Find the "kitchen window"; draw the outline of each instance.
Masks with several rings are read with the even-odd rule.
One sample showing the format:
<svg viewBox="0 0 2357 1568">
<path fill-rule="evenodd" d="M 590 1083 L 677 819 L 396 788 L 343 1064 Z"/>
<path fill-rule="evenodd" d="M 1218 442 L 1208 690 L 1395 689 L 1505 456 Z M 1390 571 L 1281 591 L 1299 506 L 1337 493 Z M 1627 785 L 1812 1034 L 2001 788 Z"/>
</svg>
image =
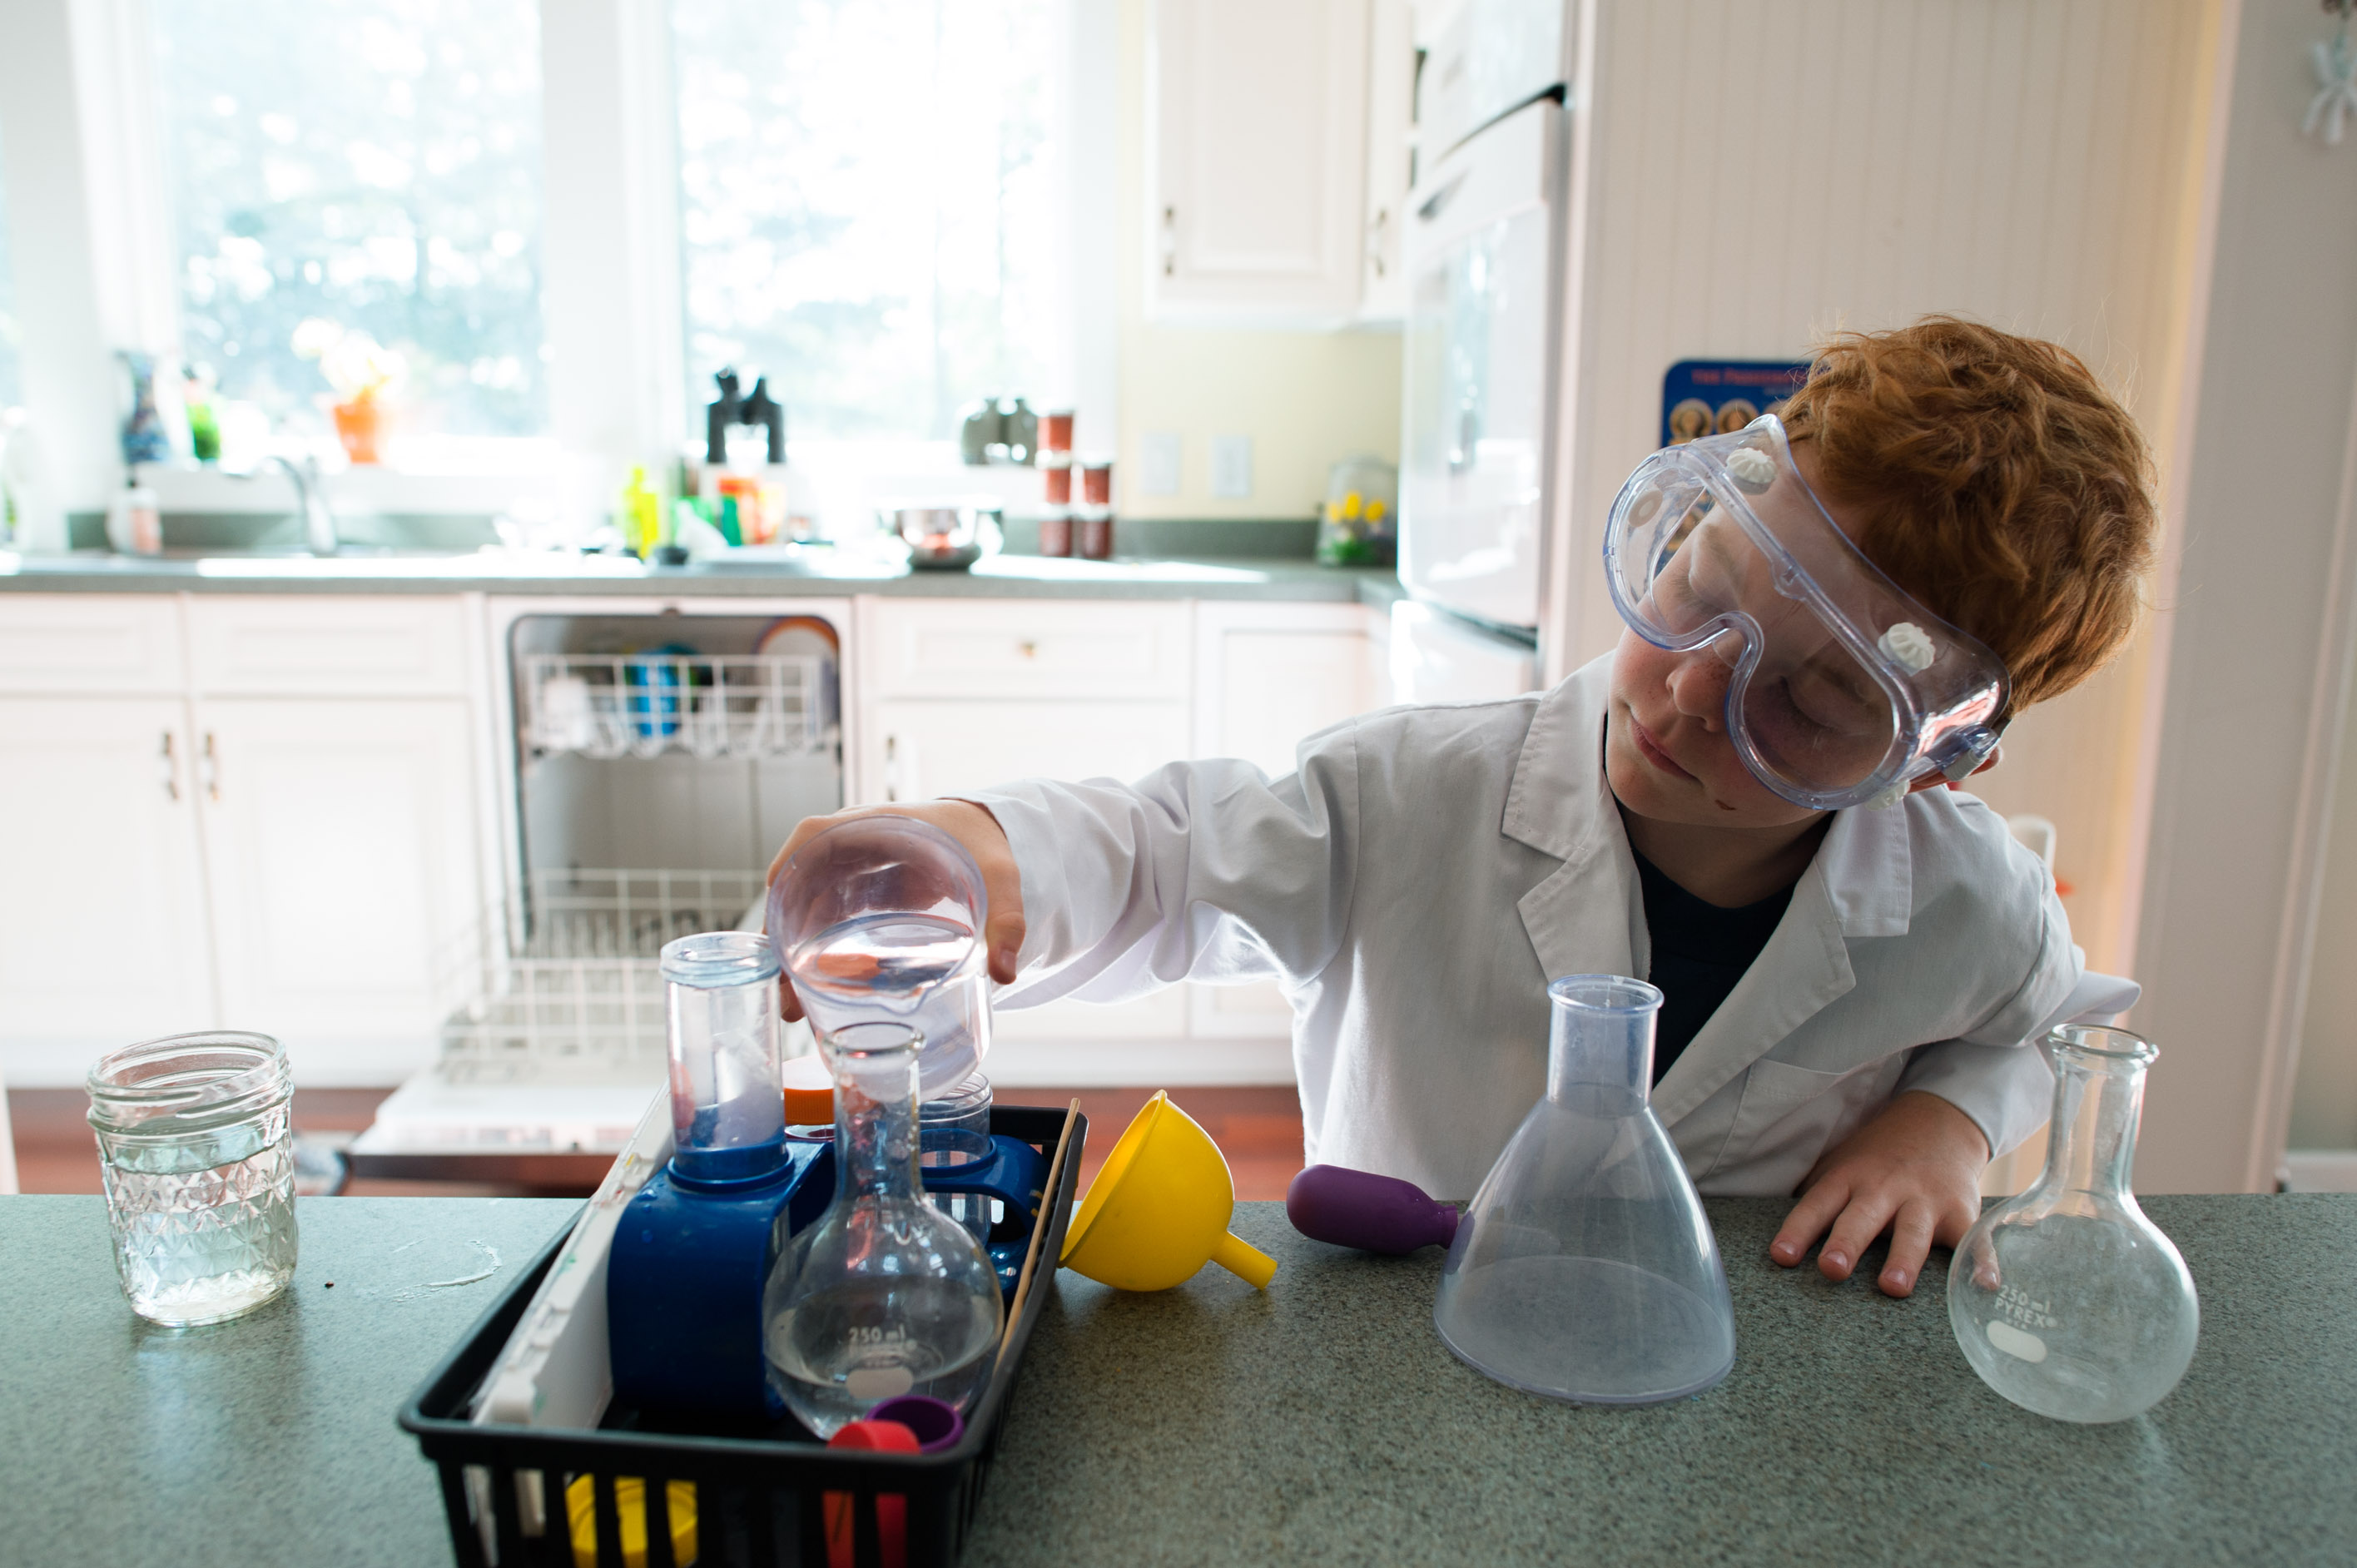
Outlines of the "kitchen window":
<svg viewBox="0 0 2357 1568">
<path fill-rule="evenodd" d="M 672 0 L 679 154 L 685 371 L 692 429 L 723 366 L 766 373 L 801 439 L 942 443 L 954 438 L 960 407 L 981 395 L 1068 397 L 1069 290 L 1065 263 L 1065 0 Z"/>
<path fill-rule="evenodd" d="M 255 404 L 274 423 L 324 431 L 328 402 L 375 401 L 409 431 L 445 438 L 533 436 L 546 433 L 550 412 L 541 317 L 541 139 L 538 14 L 533 0 L 349 0 L 326 7 L 296 0 L 173 0 L 150 10 L 183 355 L 216 374 L 222 398 Z"/>
<path fill-rule="evenodd" d="M 1115 104 L 1119 10 L 1103 0 L 614 0 L 559 8 L 539 0 L 156 0 L 74 10 L 73 27 L 10 29 L 0 116 L 10 134 L 83 150 L 16 220 L 19 260 L 87 291 L 61 319 L 89 332 L 35 334 L 21 374 L 49 389 L 69 489 L 92 507 L 121 479 L 103 366 L 120 347 L 178 353 L 216 376 L 215 409 L 253 451 L 270 423 L 329 446 L 332 407 L 400 358 L 383 462 L 337 478 L 338 505 L 397 514 L 554 506 L 584 529 L 604 515 L 630 463 L 659 470 L 701 436 L 716 370 L 766 375 L 787 409 L 791 458 L 823 515 L 859 516 L 867 496 L 950 486 L 1017 494 L 1027 471 L 962 468 L 953 437 L 963 404 L 992 393 L 1075 404 L 1086 442 L 1114 437 Z M 251 510 L 255 492 L 214 472 L 153 469 L 167 511 Z"/>
</svg>

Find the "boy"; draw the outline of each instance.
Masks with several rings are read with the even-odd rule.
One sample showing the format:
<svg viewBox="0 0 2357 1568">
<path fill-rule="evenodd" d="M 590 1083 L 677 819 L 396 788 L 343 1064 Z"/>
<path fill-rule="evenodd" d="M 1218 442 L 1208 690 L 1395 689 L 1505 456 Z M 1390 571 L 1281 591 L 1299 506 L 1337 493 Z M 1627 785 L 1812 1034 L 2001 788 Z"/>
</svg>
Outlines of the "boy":
<svg viewBox="0 0 2357 1568">
<path fill-rule="evenodd" d="M 905 810 L 958 835 L 987 878 L 991 967 L 1013 1006 L 1066 996 L 1113 1002 L 1179 980 L 1279 979 L 1292 1002 L 1308 1158 L 1405 1176 L 1441 1197 L 1468 1198 L 1544 1084 L 1549 979 L 1579 972 L 1652 975 L 1663 993 L 1652 1103 L 1705 1194 L 1802 1194 L 1770 1252 L 1791 1267 L 1822 1237 L 1820 1270 L 1842 1280 L 1877 1235 L 1892 1235 L 1880 1288 L 1908 1295 L 1933 1241 L 1953 1245 L 1976 1214 L 1981 1171 L 2043 1120 L 2051 1080 L 2030 1042 L 2062 1014 L 2083 969 L 2050 878 L 1977 800 L 1941 788 L 1990 765 L 2010 714 L 2083 681 L 2130 633 L 2154 528 L 2145 447 L 2132 422 L 2065 349 L 1938 317 L 1895 332 L 1835 338 L 1780 414 L 1648 458 L 1615 502 L 1605 555 L 1625 631 L 1617 649 L 1543 694 L 1368 714 L 1303 741 L 1295 775 L 1273 782 L 1240 760 L 1173 763 L 1132 785 L 1030 781 Z M 829 819 L 799 826 L 779 864 Z"/>
</svg>

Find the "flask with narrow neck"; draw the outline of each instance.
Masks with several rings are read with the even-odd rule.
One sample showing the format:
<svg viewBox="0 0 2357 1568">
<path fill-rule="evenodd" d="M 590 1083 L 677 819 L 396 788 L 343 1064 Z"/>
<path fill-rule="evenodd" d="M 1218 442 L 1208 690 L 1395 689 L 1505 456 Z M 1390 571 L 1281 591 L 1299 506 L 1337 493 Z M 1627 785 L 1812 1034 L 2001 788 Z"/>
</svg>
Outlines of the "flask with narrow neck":
<svg viewBox="0 0 2357 1568">
<path fill-rule="evenodd" d="M 920 1036 L 903 1024 L 853 1024 L 821 1039 L 835 1076 L 837 1190 L 833 1205 L 776 1262 L 766 1294 L 763 1341 L 772 1386 L 798 1418 L 823 1439 L 886 1398 L 920 1393 L 963 1409 L 987 1380 L 995 1359 L 1003 1312 L 998 1281 L 985 1248 L 966 1228 L 926 1202 L 920 1185 L 917 1100 Z"/>
<path fill-rule="evenodd" d="M 1547 1091 L 1525 1117 L 1465 1211 L 1449 1249 L 1436 1305 L 1436 1327 L 1452 1352 L 1487 1376 L 1534 1393 L 1581 1402 L 1648 1403 L 1692 1395 L 1717 1384 L 1732 1368 L 1735 1348 L 1732 1307 L 1714 1234 L 1677 1152 L 1647 1103 L 1659 990 L 1642 982 L 1614 975 L 1577 975 L 1553 983 Z"/>
<path fill-rule="evenodd" d="M 1993 1390 L 2025 1409 L 2059 1420 L 2098 1423 L 2124 1419 L 2151 1408 L 2175 1387 L 2192 1359 L 2199 1330 L 2199 1304 L 2191 1277 L 2174 1244 L 2143 1214 L 2129 1187 L 2146 1074 L 2159 1053 L 2150 1042 L 2124 1028 L 2067 1025 L 2049 1034 L 2042 1046 L 2057 1074 L 2046 1167 L 2030 1188 L 1985 1212 L 1956 1249 L 1948 1279 L 1951 1326 L 1968 1363 Z"/>
</svg>

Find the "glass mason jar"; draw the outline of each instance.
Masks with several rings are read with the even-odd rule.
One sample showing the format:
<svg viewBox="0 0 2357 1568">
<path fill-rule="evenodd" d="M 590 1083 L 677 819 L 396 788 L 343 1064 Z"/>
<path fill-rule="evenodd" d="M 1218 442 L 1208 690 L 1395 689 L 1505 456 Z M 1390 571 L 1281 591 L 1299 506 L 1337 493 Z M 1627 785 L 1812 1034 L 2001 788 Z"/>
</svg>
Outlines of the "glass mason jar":
<svg viewBox="0 0 2357 1568">
<path fill-rule="evenodd" d="M 290 1130 L 291 1073 L 277 1041 L 256 1034 L 217 1032 L 171 1036 L 124 1047 L 102 1058 L 89 1074 L 90 1120 L 99 1144 L 113 1247 L 122 1286 L 135 1314 L 162 1325 L 187 1326 L 222 1321 L 253 1310 L 280 1294 L 293 1278 L 297 1257 L 294 1153 Z"/>
</svg>

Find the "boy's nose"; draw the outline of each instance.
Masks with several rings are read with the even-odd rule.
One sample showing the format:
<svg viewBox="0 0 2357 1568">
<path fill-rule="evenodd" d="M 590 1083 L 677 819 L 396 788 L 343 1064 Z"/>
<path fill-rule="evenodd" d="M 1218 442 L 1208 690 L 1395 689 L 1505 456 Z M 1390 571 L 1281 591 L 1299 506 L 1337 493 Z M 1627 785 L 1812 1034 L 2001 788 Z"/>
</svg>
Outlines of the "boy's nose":
<svg viewBox="0 0 2357 1568">
<path fill-rule="evenodd" d="M 1674 707 L 1680 714 L 1701 723 L 1706 731 L 1716 732 L 1723 727 L 1726 695 L 1731 674 L 1730 666 L 1707 645 L 1688 651 L 1667 681 Z"/>
</svg>

